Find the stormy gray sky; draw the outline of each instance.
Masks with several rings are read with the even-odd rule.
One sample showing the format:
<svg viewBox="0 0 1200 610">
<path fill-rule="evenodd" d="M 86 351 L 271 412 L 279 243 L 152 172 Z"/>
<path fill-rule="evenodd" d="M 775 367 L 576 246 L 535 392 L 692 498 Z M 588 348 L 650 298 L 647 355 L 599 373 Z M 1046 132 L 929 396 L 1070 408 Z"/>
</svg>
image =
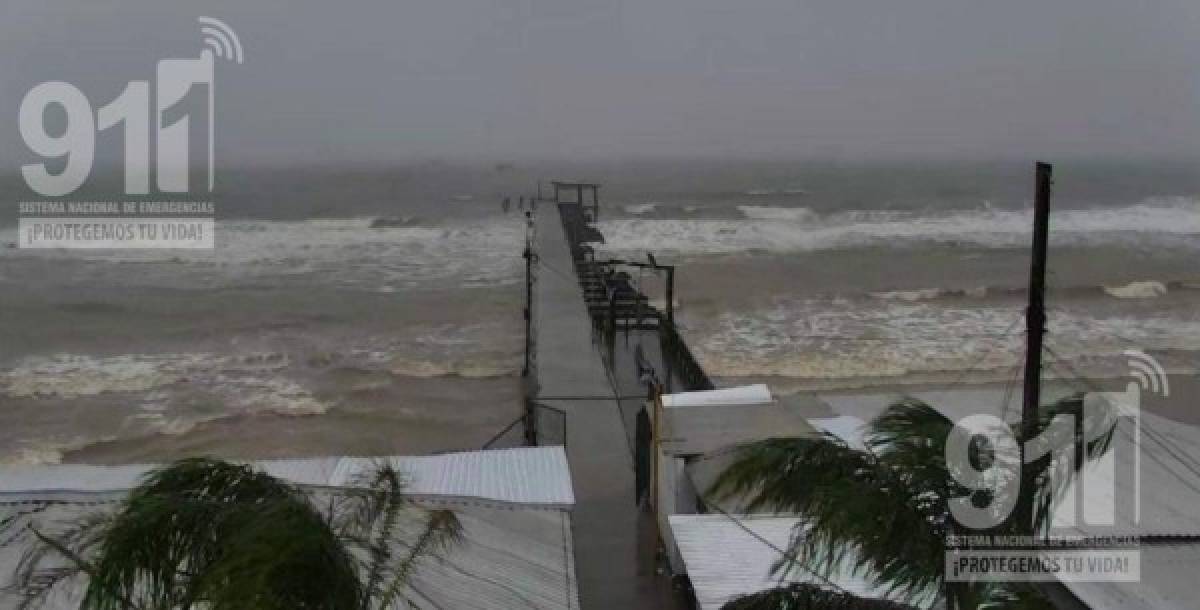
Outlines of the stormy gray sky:
<svg viewBox="0 0 1200 610">
<path fill-rule="evenodd" d="M 269 164 L 469 157 L 482 159 L 599 157 L 631 155 L 1018 157 L 1040 155 L 1167 156 L 1200 154 L 1200 3 L 1195 0 L 739 0 L 408 0 L 344 2 L 303 0 L 207 1 L 170 6 L 158 0 L 6 0 L 0 11 L 0 156 L 6 167 L 31 159 L 17 132 L 17 110 L 23 94 L 40 81 L 65 80 L 81 88 L 97 107 L 116 96 L 129 79 L 152 79 L 158 58 L 195 56 L 202 46 L 196 16 L 213 15 L 233 25 L 245 47 L 246 63 L 217 65 L 217 141 L 220 161 Z"/>
</svg>

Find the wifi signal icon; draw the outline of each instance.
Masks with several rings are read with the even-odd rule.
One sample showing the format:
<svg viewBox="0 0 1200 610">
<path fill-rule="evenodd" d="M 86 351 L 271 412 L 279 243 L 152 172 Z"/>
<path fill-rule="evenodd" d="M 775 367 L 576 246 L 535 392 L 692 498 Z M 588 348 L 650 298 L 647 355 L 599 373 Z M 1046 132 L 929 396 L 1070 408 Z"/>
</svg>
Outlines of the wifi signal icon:
<svg viewBox="0 0 1200 610">
<path fill-rule="evenodd" d="M 1128 363 L 1133 377 L 1142 389 L 1164 397 L 1169 396 L 1169 379 L 1164 369 L 1157 360 L 1145 352 L 1138 350 L 1127 350 L 1122 353 L 1129 358 Z"/>
<path fill-rule="evenodd" d="M 243 48 L 237 35 L 232 28 L 220 20 L 212 17 L 200 16 L 197 21 L 202 25 L 201 32 L 204 36 L 204 44 L 211 48 L 217 57 L 226 58 L 238 64 L 242 64 L 244 60 Z"/>
</svg>

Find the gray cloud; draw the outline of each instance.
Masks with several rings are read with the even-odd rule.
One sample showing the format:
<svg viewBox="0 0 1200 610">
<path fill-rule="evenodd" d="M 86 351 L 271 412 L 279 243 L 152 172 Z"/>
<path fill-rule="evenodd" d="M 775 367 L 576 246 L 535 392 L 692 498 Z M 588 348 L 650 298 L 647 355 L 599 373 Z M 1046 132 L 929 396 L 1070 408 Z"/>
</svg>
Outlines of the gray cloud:
<svg viewBox="0 0 1200 610">
<path fill-rule="evenodd" d="M 218 66 L 218 153 L 223 162 L 284 163 L 397 160 L 434 157 L 545 158 L 660 154 L 762 156 L 878 156 L 1191 155 L 1200 152 L 1200 8 L 1196 0 L 1009 0 L 1004 2 L 844 0 L 422 0 L 340 3 L 321 0 L 192 3 L 186 9 L 151 0 L 9 0 L 0 11 L 0 158 L 9 166 L 30 158 L 15 128 L 17 109 L 24 92 L 42 80 L 66 80 L 79 86 L 97 106 L 114 97 L 129 79 L 150 79 L 159 57 L 188 57 L 201 48 L 195 17 L 202 14 L 223 18 L 239 32 L 246 51 L 247 64 Z"/>
</svg>

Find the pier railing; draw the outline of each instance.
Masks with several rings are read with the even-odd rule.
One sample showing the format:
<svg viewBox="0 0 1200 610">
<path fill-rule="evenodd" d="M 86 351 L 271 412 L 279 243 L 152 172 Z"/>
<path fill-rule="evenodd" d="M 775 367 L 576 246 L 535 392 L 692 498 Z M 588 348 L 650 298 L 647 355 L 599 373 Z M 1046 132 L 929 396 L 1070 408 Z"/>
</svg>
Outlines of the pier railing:
<svg viewBox="0 0 1200 610">
<path fill-rule="evenodd" d="M 501 430 L 482 445 L 481 450 L 539 446 L 567 445 L 566 422 L 566 414 L 561 410 L 526 398 L 524 413 Z"/>
<path fill-rule="evenodd" d="M 687 391 L 709 390 L 714 389 L 714 385 L 694 356 L 674 324 L 665 320 L 660 320 L 659 333 L 664 364 L 668 368 L 663 378 L 667 380 L 677 377 L 683 381 L 687 387 L 681 389 Z"/>
<path fill-rule="evenodd" d="M 582 206 L 572 203 L 558 203 L 560 215 L 569 244 L 580 284 L 596 332 L 603 337 L 609 364 L 613 362 L 614 338 L 618 332 L 657 331 L 661 346 L 663 371 L 657 371 L 659 378 L 669 384 L 676 379 L 686 387 L 678 389 L 685 391 L 714 389 L 714 385 L 692 353 L 674 322 L 670 306 L 667 315 L 653 307 L 622 269 L 638 269 L 669 270 L 667 296 L 668 304 L 673 298 L 673 267 L 660 265 L 651 258 L 650 262 L 611 260 L 597 260 L 589 243 L 603 243 L 604 237 L 590 222 Z"/>
</svg>

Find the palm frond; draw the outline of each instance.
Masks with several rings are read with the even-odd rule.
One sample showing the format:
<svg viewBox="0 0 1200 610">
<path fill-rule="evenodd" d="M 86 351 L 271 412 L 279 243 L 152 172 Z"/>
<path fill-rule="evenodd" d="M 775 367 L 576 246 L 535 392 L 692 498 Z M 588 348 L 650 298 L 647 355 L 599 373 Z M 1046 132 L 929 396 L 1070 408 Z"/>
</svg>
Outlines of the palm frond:
<svg viewBox="0 0 1200 610">
<path fill-rule="evenodd" d="M 151 472 L 110 518 L 89 517 L 60 537 L 39 536 L 40 543 L 26 557 L 16 579 L 33 594 L 37 587 L 50 588 L 67 576 L 64 566 L 87 575 L 87 586 L 80 606 L 86 610 L 112 610 L 132 608 L 191 608 L 199 605 L 216 610 L 240 608 L 354 608 L 361 597 L 355 562 L 302 491 L 252 468 L 208 459 L 188 459 Z"/>
<path fill-rule="evenodd" d="M 905 399 L 891 406 L 867 425 L 864 448 L 854 448 L 828 433 L 814 438 L 768 439 L 739 447 L 733 463 L 721 474 L 708 492 L 715 500 L 739 499 L 748 513 L 765 510 L 803 515 L 803 527 L 794 534 L 788 557 L 776 567 L 785 572 L 802 564 L 828 574 L 841 566 L 868 577 L 876 585 L 910 602 L 937 593 L 944 579 L 945 536 L 962 532 L 949 513 L 949 500 L 986 494 L 960 485 L 946 462 L 946 441 L 955 424 L 934 408 L 915 399 Z M 1050 475 L 1051 461 L 1048 457 L 1033 463 L 1039 500 L 1029 522 L 1045 525 L 1050 506 L 1070 478 Z M 1108 449 L 1115 424 L 1114 416 L 1092 419 L 1087 456 L 1095 458 Z M 1027 603 L 1041 598 L 1034 592 L 993 587 L 956 587 L 962 600 L 980 600 L 990 596 L 1019 596 Z M 1056 415 L 1082 412 L 1082 398 L 1077 395 L 1043 409 L 1036 432 L 1044 431 Z"/>
<path fill-rule="evenodd" d="M 455 514 L 448 510 L 429 511 L 418 536 L 412 544 L 405 544 L 408 551 L 401 560 L 385 567 L 390 579 L 388 586 L 381 595 L 376 597 L 377 608 L 384 610 L 391 607 L 397 599 L 401 598 L 405 587 L 408 583 L 416 567 L 421 560 L 428 557 L 439 558 L 450 547 L 462 542 L 462 525 Z"/>
<path fill-rule="evenodd" d="M 843 568 L 872 577 L 875 583 L 906 600 L 925 597 L 939 584 L 943 567 L 944 518 L 937 497 L 926 493 L 936 479 L 926 468 L 907 472 L 894 465 L 910 459 L 903 451 L 913 443 L 889 442 L 889 434 L 899 435 L 904 423 L 899 415 L 871 436 L 866 450 L 850 447 L 838 438 L 826 434 L 815 438 L 770 439 L 741 447 L 734 462 L 717 479 L 709 492 L 715 499 L 743 498 L 748 512 L 763 510 L 804 515 L 804 525 L 793 537 L 789 555 L 776 568 L 783 573 L 808 567 L 826 575 Z M 915 425 L 932 427 L 938 422 L 928 420 L 935 411 L 911 410 L 904 415 Z"/>
<path fill-rule="evenodd" d="M 859 597 L 847 592 L 835 591 L 809 584 L 798 583 L 738 597 L 723 605 L 721 610 L 915 610 L 912 606 L 888 600 Z"/>
</svg>

